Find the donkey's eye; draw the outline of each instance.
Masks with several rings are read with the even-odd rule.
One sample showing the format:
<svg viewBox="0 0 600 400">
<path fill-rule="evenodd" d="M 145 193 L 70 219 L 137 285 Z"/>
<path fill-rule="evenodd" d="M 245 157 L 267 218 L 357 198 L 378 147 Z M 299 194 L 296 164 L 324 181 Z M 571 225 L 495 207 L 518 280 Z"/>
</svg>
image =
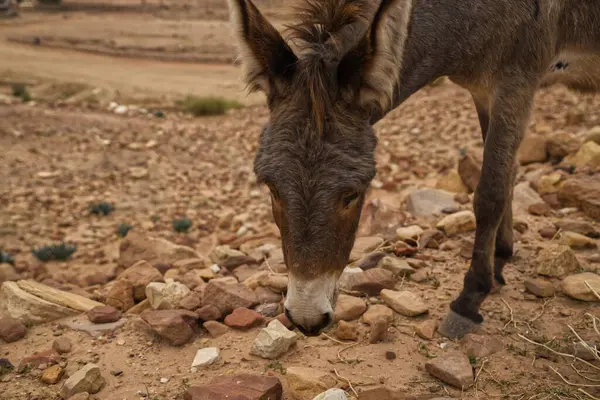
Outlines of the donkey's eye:
<svg viewBox="0 0 600 400">
<path fill-rule="evenodd" d="M 359 198 L 360 194 L 359 192 L 353 192 L 344 196 L 342 200 L 343 202 L 344 207 L 348 207 Z"/>
</svg>

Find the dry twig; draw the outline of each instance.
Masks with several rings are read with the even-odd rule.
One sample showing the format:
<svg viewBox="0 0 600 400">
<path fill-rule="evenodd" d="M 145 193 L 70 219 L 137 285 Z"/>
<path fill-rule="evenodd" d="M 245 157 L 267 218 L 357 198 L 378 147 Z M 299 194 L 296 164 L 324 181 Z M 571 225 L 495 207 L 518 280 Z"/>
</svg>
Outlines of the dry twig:
<svg viewBox="0 0 600 400">
<path fill-rule="evenodd" d="M 532 344 L 543 347 L 548 350 L 554 353 L 555 354 L 573 359 L 581 362 L 595 369 L 600 370 L 600 367 L 598 367 L 582 359 L 571 354 L 570 354 L 559 352 L 555 350 L 544 344 L 536 342 L 530 339 L 519 333 L 517 335 L 524 340 Z"/>
<path fill-rule="evenodd" d="M 504 326 L 502 330 L 504 331 L 511 322 L 512 322 L 515 329 L 517 328 L 516 323 L 514 320 L 514 317 L 513 310 L 509 304 L 502 298 L 501 297 L 502 302 L 506 305 L 510 312 L 510 319 Z"/>
<path fill-rule="evenodd" d="M 600 386 L 600 385 L 584 384 L 579 384 L 571 382 L 570 382 L 559 373 L 554 367 L 550 366 L 548 367 L 554 372 L 567 384 L 571 386 L 582 387 L 588 387 L 599 388 Z"/>
<path fill-rule="evenodd" d="M 341 353 L 351 348 L 360 344 L 360 342 L 356 342 L 343 348 L 338 351 L 337 355 L 338 359 L 343 362 L 347 364 L 349 363 L 344 359 L 341 357 Z"/>
<path fill-rule="evenodd" d="M 546 305 L 554 299 L 555 298 L 551 298 L 549 299 L 545 299 L 540 312 L 537 316 L 530 321 L 530 322 L 534 322 L 542 316 L 545 310 Z"/>
<path fill-rule="evenodd" d="M 342 345 L 346 345 L 347 343 L 340 341 L 330 336 L 325 333 L 320 333 L 324 336 L 330 340 L 334 342 Z"/>
<path fill-rule="evenodd" d="M 356 397 L 357 398 L 359 397 L 350 380 L 344 377 L 340 376 L 340 375 L 337 370 L 337 369 L 334 368 L 335 375 L 340 379 L 347 382 L 349 386 L 349 387 Z"/>
<path fill-rule="evenodd" d="M 590 398 L 590 399 L 595 400 L 600 400 L 600 398 L 598 398 L 588 393 L 584 390 L 581 388 L 580 388 L 577 390 Z"/>
<path fill-rule="evenodd" d="M 591 286 L 587 281 L 584 281 L 585 284 L 588 288 L 594 295 L 599 301 L 600 299 L 600 294 L 593 288 Z"/>
</svg>

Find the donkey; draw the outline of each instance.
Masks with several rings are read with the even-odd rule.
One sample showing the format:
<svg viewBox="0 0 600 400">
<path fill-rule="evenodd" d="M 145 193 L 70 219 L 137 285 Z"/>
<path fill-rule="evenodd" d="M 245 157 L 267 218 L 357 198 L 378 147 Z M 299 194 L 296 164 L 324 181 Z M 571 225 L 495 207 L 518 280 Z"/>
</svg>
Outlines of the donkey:
<svg viewBox="0 0 600 400">
<path fill-rule="evenodd" d="M 296 17 L 282 35 L 263 16 L 251 0 L 227 0 L 248 88 L 265 93 L 270 117 L 261 134 L 254 165 L 257 181 L 270 187 L 273 217 L 281 232 L 284 257 L 290 273 L 285 312 L 292 323 L 305 335 L 316 335 L 333 322 L 338 278 L 348 262 L 367 189 L 376 172 L 374 153 L 377 141 L 372 125 L 419 90 L 442 75 L 471 92 L 484 140 L 484 157 L 480 181 L 475 193 L 476 232 L 472 260 L 459 295 L 453 300 L 440 328 L 441 335 L 457 339 L 477 329 L 484 320 L 478 309 L 492 290 L 504 286 L 503 268 L 513 253 L 512 194 L 516 173 L 515 154 L 524 135 L 536 90 L 547 82 L 565 82 L 570 87 L 595 91 L 600 90 L 600 0 L 297 0 Z"/>
</svg>

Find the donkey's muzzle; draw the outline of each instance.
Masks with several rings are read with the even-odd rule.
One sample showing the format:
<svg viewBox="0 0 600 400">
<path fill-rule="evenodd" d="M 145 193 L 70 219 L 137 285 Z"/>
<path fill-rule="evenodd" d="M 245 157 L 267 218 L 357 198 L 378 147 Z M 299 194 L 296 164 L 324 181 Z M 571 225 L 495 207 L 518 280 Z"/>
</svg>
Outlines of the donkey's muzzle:
<svg viewBox="0 0 600 400">
<path fill-rule="evenodd" d="M 285 315 L 288 319 L 300 332 L 306 336 L 318 336 L 324 329 L 328 327 L 333 323 L 334 317 L 333 313 L 325 313 L 320 316 L 321 317 L 308 320 L 304 318 L 302 322 L 296 322 L 291 314 L 287 308 L 284 308 Z"/>
</svg>

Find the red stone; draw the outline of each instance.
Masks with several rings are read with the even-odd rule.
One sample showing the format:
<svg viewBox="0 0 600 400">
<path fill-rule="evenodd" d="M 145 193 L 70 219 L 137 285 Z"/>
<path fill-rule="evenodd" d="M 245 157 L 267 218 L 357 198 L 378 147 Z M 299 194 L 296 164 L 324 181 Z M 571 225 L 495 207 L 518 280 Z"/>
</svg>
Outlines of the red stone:
<svg viewBox="0 0 600 400">
<path fill-rule="evenodd" d="M 214 321 L 219 319 L 222 317 L 221 313 L 219 309 L 213 305 L 207 305 L 200 308 L 195 311 L 197 315 L 198 315 L 200 320 L 205 321 Z"/>
<path fill-rule="evenodd" d="M 60 361 L 60 357 L 57 351 L 53 349 L 48 350 L 37 353 L 25 358 L 20 362 L 19 366 L 19 370 L 29 365 L 33 368 L 37 368 L 40 364 L 45 364 L 49 366 L 56 364 Z"/>
<path fill-rule="evenodd" d="M 9 343 L 19 340 L 25 336 L 27 332 L 27 328 L 18 320 L 7 315 L 8 316 L 0 317 L 0 338 Z"/>
<path fill-rule="evenodd" d="M 232 328 L 245 330 L 261 324 L 264 322 L 264 317 L 260 314 L 255 311 L 245 308 L 236 308 L 233 313 L 227 316 L 224 321 L 226 325 Z"/>
<path fill-rule="evenodd" d="M 93 308 L 87 312 L 88 319 L 93 323 L 99 324 L 115 322 L 119 320 L 122 315 L 121 311 L 112 306 L 98 306 Z"/>
<path fill-rule="evenodd" d="M 283 395 L 283 390 L 282 385 L 278 378 L 258 375 L 243 374 L 234 376 L 219 376 L 212 380 L 210 384 L 203 386 L 189 388 L 184 395 L 184 400 L 281 400 Z"/>
</svg>

